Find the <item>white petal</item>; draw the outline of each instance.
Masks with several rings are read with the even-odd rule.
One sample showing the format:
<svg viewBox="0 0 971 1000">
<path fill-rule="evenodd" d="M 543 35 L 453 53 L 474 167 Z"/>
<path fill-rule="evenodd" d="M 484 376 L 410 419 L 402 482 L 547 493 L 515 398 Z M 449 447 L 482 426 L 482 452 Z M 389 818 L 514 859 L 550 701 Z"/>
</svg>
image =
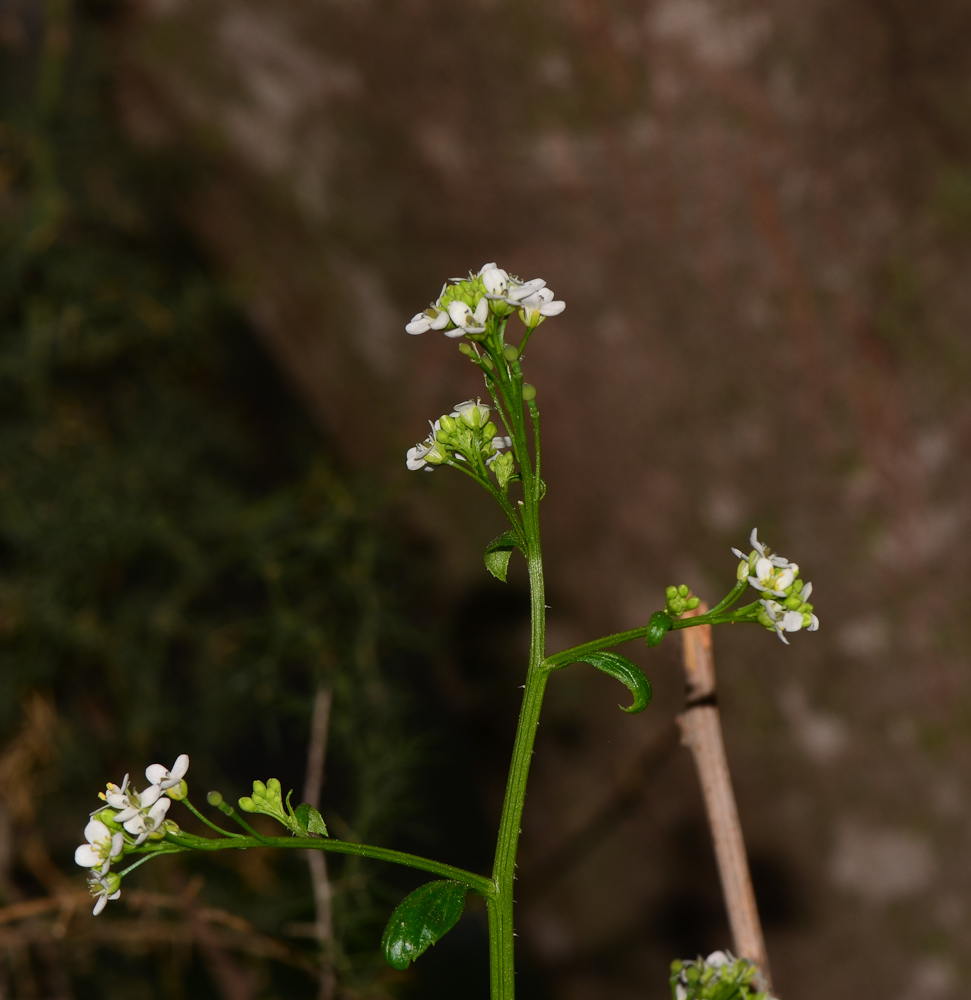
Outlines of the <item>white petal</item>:
<svg viewBox="0 0 971 1000">
<path fill-rule="evenodd" d="M 801 599 L 807 603 L 812 592 L 813 586 L 811 582 L 807 582 L 804 586 L 800 594 Z"/>
<path fill-rule="evenodd" d="M 109 855 L 110 859 L 117 856 L 121 853 L 124 846 L 124 835 L 119 831 L 112 835 L 111 846 Z"/>
<path fill-rule="evenodd" d="M 738 549 L 733 547 L 731 550 L 734 555 L 741 560 L 747 559 L 747 556 Z"/>
<path fill-rule="evenodd" d="M 450 318 L 446 311 L 441 311 L 430 323 L 430 329 L 438 331 L 443 329 L 448 325 Z"/>
<path fill-rule="evenodd" d="M 483 325 L 489 313 L 489 301 L 483 297 L 478 303 L 473 314 L 474 317 L 478 325 Z"/>
<path fill-rule="evenodd" d="M 153 784 L 159 784 L 166 779 L 169 773 L 167 769 L 161 764 L 155 763 L 146 768 L 145 774 L 147 779 Z"/>
<path fill-rule="evenodd" d="M 115 814 L 114 821 L 123 825 L 134 816 L 139 814 L 140 809 L 134 806 L 130 806 L 130 807 Z"/>
<path fill-rule="evenodd" d="M 448 314 L 452 322 L 459 327 L 464 327 L 471 315 L 471 311 L 469 307 L 464 301 L 454 300 L 448 305 Z"/>
<path fill-rule="evenodd" d="M 514 304 L 531 295 L 539 289 L 544 287 L 546 283 L 544 279 L 535 278 L 522 283 L 510 289 L 507 298 Z"/>
<path fill-rule="evenodd" d="M 180 782 L 187 772 L 190 763 L 190 759 L 188 755 L 183 753 L 178 756 L 171 771 L 171 776 Z"/>
<path fill-rule="evenodd" d="M 464 336 L 466 329 L 463 327 L 458 327 L 458 328 L 444 331 L 445 336 L 453 339 L 458 338 Z"/>
<path fill-rule="evenodd" d="M 732 960 L 722 951 L 717 951 L 710 954 L 705 960 L 708 965 L 717 968 L 726 965 L 731 964 Z"/>
<path fill-rule="evenodd" d="M 105 891 L 98 896 L 93 909 L 93 915 L 97 916 L 103 911 L 109 899 Z M 112 897 L 116 899 L 117 895 Z"/>
<path fill-rule="evenodd" d="M 85 827 L 84 832 L 85 839 L 91 844 L 103 841 L 110 841 L 111 837 L 111 832 L 107 826 L 99 820 L 91 819 Z"/>
<path fill-rule="evenodd" d="M 540 313 L 545 316 L 550 317 L 561 314 L 565 309 L 566 302 L 561 300 L 555 300 L 557 301 L 552 301 L 540 308 Z"/>
<path fill-rule="evenodd" d="M 755 566 L 754 573 L 760 582 L 765 583 L 770 579 L 773 573 L 773 566 L 767 558 L 763 557 L 757 560 Z"/>
<path fill-rule="evenodd" d="M 769 589 L 763 585 L 756 577 L 749 575 L 748 580 L 749 584 L 754 588 L 760 591 L 766 592 Z"/>
<path fill-rule="evenodd" d="M 789 611 L 783 616 L 782 623 L 782 627 L 788 632 L 795 632 L 800 630 L 803 626 L 803 616 L 799 612 L 793 611 Z"/>
<path fill-rule="evenodd" d="M 91 868 L 100 865 L 102 861 L 100 853 L 95 852 L 94 848 L 89 844 L 85 844 L 78 847 L 75 852 L 75 861 L 79 866 Z"/>
<path fill-rule="evenodd" d="M 807 627 L 807 631 L 811 631 L 810 632 L 818 630 L 819 624 L 818 618 L 815 614 L 811 614 L 811 624 Z"/>
<path fill-rule="evenodd" d="M 164 818 L 166 813 L 171 805 L 171 801 L 168 797 L 159 799 L 151 809 L 149 813 L 149 818 L 153 829 L 157 828 Z M 801 615 L 800 617 L 800 625 L 801 623 Z"/>
<path fill-rule="evenodd" d="M 775 581 L 776 589 L 784 592 L 790 587 L 791 587 L 795 579 L 794 572 L 790 569 L 785 569 L 780 573 Z"/>
<path fill-rule="evenodd" d="M 415 315 L 405 328 L 406 332 L 413 335 L 421 334 L 428 331 L 432 325 L 426 313 L 422 312 Z"/>
</svg>

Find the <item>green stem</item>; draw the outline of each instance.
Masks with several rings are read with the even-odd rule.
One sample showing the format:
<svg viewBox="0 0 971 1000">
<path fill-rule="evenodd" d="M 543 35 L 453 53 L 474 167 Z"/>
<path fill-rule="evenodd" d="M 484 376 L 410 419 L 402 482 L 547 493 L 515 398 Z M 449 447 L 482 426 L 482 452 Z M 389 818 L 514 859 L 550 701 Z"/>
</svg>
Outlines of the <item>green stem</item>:
<svg viewBox="0 0 971 1000">
<path fill-rule="evenodd" d="M 166 842 L 174 844 L 183 850 L 209 850 L 244 849 L 258 847 L 268 847 L 305 850 L 314 849 L 365 857 L 390 862 L 424 871 L 460 882 L 488 900 L 496 895 L 496 887 L 492 879 L 456 867 L 419 856 L 390 849 L 327 838 L 305 837 L 254 837 L 208 838 L 182 834 L 167 834 Z"/>
<path fill-rule="evenodd" d="M 531 537 L 528 563 L 531 597 L 531 651 L 525 689 L 513 751 L 500 825 L 493 873 L 496 895 L 489 903 L 491 1000 L 515 1000 L 514 890 L 516 857 L 528 775 L 548 672 L 543 668 L 545 637 L 545 595 L 535 498 L 527 493 L 527 531 Z"/>
</svg>

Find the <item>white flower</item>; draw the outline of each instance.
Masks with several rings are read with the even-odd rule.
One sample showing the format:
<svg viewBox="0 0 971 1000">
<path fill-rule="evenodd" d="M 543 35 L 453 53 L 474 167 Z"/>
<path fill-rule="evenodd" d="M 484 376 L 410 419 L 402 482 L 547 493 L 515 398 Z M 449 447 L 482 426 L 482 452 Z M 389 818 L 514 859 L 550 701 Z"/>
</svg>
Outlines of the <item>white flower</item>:
<svg viewBox="0 0 971 1000">
<path fill-rule="evenodd" d="M 129 783 L 129 775 L 125 774 L 121 786 L 116 785 L 112 782 L 108 782 L 104 793 L 99 793 L 99 797 L 106 802 L 112 808 L 120 810 L 128 808 L 130 804 L 130 800 L 127 790 Z"/>
<path fill-rule="evenodd" d="M 135 844 L 137 846 L 144 842 L 151 834 L 157 831 L 164 821 L 166 813 L 171 804 L 171 800 L 165 796 L 157 800 L 148 811 L 142 810 L 138 811 L 135 815 L 126 820 L 123 825 L 125 830 L 136 837 Z"/>
<path fill-rule="evenodd" d="M 495 263 L 488 263 L 481 268 L 479 274 L 485 288 L 487 296 L 504 299 L 508 290 L 510 282 L 510 276 L 505 270 L 496 267 Z"/>
<path fill-rule="evenodd" d="M 447 288 L 447 282 L 443 285 L 438 299 L 425 310 L 415 315 L 405 328 L 407 333 L 414 335 L 425 333 L 429 330 L 442 330 L 449 324 L 449 318 L 447 312 L 439 306 L 442 296 Z"/>
<path fill-rule="evenodd" d="M 510 286 L 505 299 L 508 304 L 518 306 L 524 299 L 545 287 L 546 283 L 544 279 L 536 278 L 523 282 L 514 279 L 510 279 Z"/>
<path fill-rule="evenodd" d="M 753 549 L 752 555 L 745 556 L 740 550 L 733 548 L 732 552 L 741 560 L 738 571 L 739 581 L 746 579 L 746 568 L 748 582 L 757 590 L 769 593 L 777 597 L 784 597 L 792 586 L 800 569 L 797 564 L 791 563 L 783 557 L 771 554 L 770 550 L 757 539 L 757 528 L 754 527 L 749 539 Z M 752 560 L 757 552 L 758 558 Z"/>
<path fill-rule="evenodd" d="M 406 454 L 406 462 L 407 468 L 411 471 L 416 471 L 423 468 L 427 468 L 430 472 L 432 467 L 427 464 L 426 457 L 432 450 L 432 445 L 425 442 L 416 445 L 408 450 Z"/>
<path fill-rule="evenodd" d="M 112 860 L 121 854 L 124 844 L 124 836 L 120 831 L 113 833 L 101 820 L 91 819 L 85 827 L 84 834 L 87 843 L 79 846 L 75 852 L 75 861 L 80 866 L 90 868 L 100 867 L 102 875 L 108 872 Z"/>
<path fill-rule="evenodd" d="M 91 875 L 88 881 L 89 891 L 96 900 L 92 914 L 97 915 L 101 913 L 109 900 L 115 900 L 119 898 L 121 893 L 120 886 L 121 880 L 116 874 Z"/>
<path fill-rule="evenodd" d="M 115 808 L 120 808 L 120 811 L 115 814 L 114 821 L 123 825 L 140 813 L 147 812 L 156 802 L 162 794 L 162 789 L 160 785 L 153 784 L 139 793 L 133 793 L 115 796 L 116 801 L 123 801 L 127 803 L 122 807 L 116 806 L 109 797 L 109 803 Z"/>
<path fill-rule="evenodd" d="M 788 609 L 776 601 L 763 599 L 760 603 L 763 609 L 759 616 L 759 620 L 767 627 L 775 630 L 781 641 L 789 644 L 783 633 L 788 632 L 796 632 L 806 627 L 808 632 L 818 630 L 818 619 L 814 615 Z M 807 626 L 807 616 L 810 620 Z"/>
<path fill-rule="evenodd" d="M 152 764 L 147 768 L 145 773 L 147 778 L 151 783 L 160 787 L 163 791 L 172 788 L 181 782 L 189 767 L 189 756 L 181 753 L 177 758 L 171 770 L 167 770 L 162 764 Z"/>
<path fill-rule="evenodd" d="M 456 330 L 446 330 L 446 335 L 453 338 L 462 336 L 467 333 L 480 333 L 485 331 L 485 321 L 489 312 L 489 301 L 484 297 L 479 300 L 474 311 L 466 302 L 459 300 L 452 300 L 448 306 L 448 316 L 455 325 Z"/>
<path fill-rule="evenodd" d="M 706 964 L 714 968 L 720 968 L 727 965 L 733 965 L 736 960 L 731 954 L 720 950 L 712 953 L 705 959 Z"/>
<path fill-rule="evenodd" d="M 492 453 L 486 458 L 486 465 L 490 466 L 499 455 L 502 449 L 509 449 L 512 445 L 512 438 L 508 436 L 496 436 L 491 439 L 491 449 Z"/>
<path fill-rule="evenodd" d="M 535 327 L 547 317 L 558 315 L 565 309 L 565 302 L 561 300 L 553 300 L 554 293 L 548 288 L 543 287 L 537 289 L 520 301 L 520 316 L 525 325 L 529 328 Z"/>
<path fill-rule="evenodd" d="M 449 317 L 447 312 L 433 307 L 429 308 L 415 315 L 405 328 L 407 333 L 414 335 L 421 334 L 433 330 L 442 330 L 448 325 Z"/>
<path fill-rule="evenodd" d="M 456 419 L 460 419 L 469 427 L 474 429 L 484 426 L 487 422 L 491 411 L 489 407 L 481 403 L 481 400 L 468 400 L 456 405 L 450 415 Z"/>
</svg>

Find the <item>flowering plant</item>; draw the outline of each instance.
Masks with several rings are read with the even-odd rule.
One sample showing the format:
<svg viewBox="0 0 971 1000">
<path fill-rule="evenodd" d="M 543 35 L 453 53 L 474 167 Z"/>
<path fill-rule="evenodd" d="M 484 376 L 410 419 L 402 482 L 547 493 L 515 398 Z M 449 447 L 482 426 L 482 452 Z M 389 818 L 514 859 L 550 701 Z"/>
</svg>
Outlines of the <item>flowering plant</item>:
<svg viewBox="0 0 971 1000">
<path fill-rule="evenodd" d="M 494 498 L 509 526 L 485 547 L 487 571 L 504 582 L 512 555 L 518 551 L 525 560 L 530 586 L 531 638 L 522 703 L 491 873 L 483 875 L 416 855 L 330 837 L 321 813 L 307 802 L 294 806 L 277 778 L 256 782 L 234 809 L 219 792 L 209 792 L 207 803 L 238 825 L 242 832 L 224 830 L 191 803 L 185 778 L 190 759 L 183 753 L 169 770 L 155 763 L 145 771 L 150 785 L 136 794 L 127 775 L 120 786 L 110 783 L 84 832 L 86 843 L 77 848 L 76 863 L 91 870 L 90 884 L 97 914 L 120 895 L 122 878 L 150 858 L 164 853 L 261 847 L 312 849 L 362 856 L 404 865 L 439 876 L 408 895 L 392 913 L 382 940 L 384 955 L 393 968 L 404 969 L 452 928 L 461 916 L 469 890 L 486 899 L 489 925 L 491 997 L 495 1000 L 514 1000 L 514 892 L 517 850 L 529 767 L 546 685 L 554 672 L 584 662 L 622 682 L 633 700 L 622 710 L 637 714 L 651 702 L 651 685 L 641 668 L 614 648 L 640 638 L 653 648 L 672 630 L 734 622 L 757 622 L 787 643 L 787 634 L 819 627 L 809 600 L 813 587 L 799 578 L 799 566 L 774 553 L 751 532 L 749 553 L 732 549 L 738 560 L 735 581 L 724 599 L 700 614 L 700 599 L 684 584 L 667 587 L 664 606 L 644 624 L 551 654 L 546 651 L 545 588 L 540 537 L 540 505 L 547 489 L 541 474 L 540 416 L 536 388 L 524 380 L 522 364 L 527 343 L 541 324 L 563 312 L 566 303 L 555 298 L 543 279 L 521 280 L 490 262 L 476 273 L 445 283 L 437 299 L 405 326 L 409 335 L 443 332 L 478 369 L 485 395 L 459 403 L 430 424 L 430 434 L 406 452 L 406 468 L 415 471 L 452 467 L 474 480 Z M 739 1000 L 768 997 L 754 989 L 758 970 L 751 962 L 716 952 L 705 960 L 673 964 L 671 985 L 675 1000 Z M 179 801 L 216 836 L 189 834 L 167 815 L 172 803 Z M 285 829 L 284 836 L 268 836 L 255 830 L 242 814 L 268 815 Z M 758 594 L 753 602 L 735 608 L 749 586 Z M 119 872 L 112 868 L 130 855 L 138 859 Z M 508 326 L 515 315 L 522 326 Z"/>
</svg>

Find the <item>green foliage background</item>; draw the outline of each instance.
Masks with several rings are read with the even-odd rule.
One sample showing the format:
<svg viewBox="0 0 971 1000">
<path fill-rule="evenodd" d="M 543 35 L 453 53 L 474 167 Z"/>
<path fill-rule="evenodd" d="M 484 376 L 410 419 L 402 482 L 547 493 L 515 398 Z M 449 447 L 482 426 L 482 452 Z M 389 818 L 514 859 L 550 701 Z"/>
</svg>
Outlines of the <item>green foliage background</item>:
<svg viewBox="0 0 971 1000">
<path fill-rule="evenodd" d="M 405 615 L 406 553 L 389 550 L 376 492 L 335 470 L 315 432 L 280 384 L 275 370 L 179 222 L 181 182 L 206 166 L 132 148 L 117 130 L 111 96 L 109 11 L 50 3 L 31 43 L 7 64 L 3 97 L 0 334 L 0 747 L 15 745 L 24 707 L 37 691 L 54 703 L 57 739 L 42 774 L 18 776 L 32 787 L 32 802 L 13 818 L 15 852 L 0 881 L 0 906 L 53 890 L 17 850 L 39 833 L 57 868 L 78 878 L 70 856 L 104 782 L 189 751 L 192 795 L 201 804 L 209 786 L 237 798 L 253 777 L 279 776 L 286 787 L 302 788 L 311 701 L 319 684 L 332 685 L 335 696 L 323 814 L 336 834 L 386 842 L 403 820 L 407 773 L 415 750 L 403 737 L 404 700 L 387 678 L 407 666 L 415 646 Z M 198 958 L 162 946 L 105 962 L 69 936 L 52 954 L 32 954 L 0 966 L 0 992 L 18 997 L 29 985 L 68 980 L 79 990 L 146 996 L 191 996 L 212 994 L 206 977 L 185 975 Z M 284 923 L 313 919 L 307 869 L 299 859 L 275 859 L 259 892 L 242 857 L 234 871 L 206 866 L 206 897 L 275 934 Z M 381 924 L 395 895 L 381 882 L 362 882 L 351 859 L 333 864 L 341 979 L 369 992 Z M 144 868 L 127 883 L 173 892 L 191 873 L 170 860 Z M 313 989 L 280 966 L 257 971 L 268 990 L 280 975 L 288 996 Z"/>
</svg>

